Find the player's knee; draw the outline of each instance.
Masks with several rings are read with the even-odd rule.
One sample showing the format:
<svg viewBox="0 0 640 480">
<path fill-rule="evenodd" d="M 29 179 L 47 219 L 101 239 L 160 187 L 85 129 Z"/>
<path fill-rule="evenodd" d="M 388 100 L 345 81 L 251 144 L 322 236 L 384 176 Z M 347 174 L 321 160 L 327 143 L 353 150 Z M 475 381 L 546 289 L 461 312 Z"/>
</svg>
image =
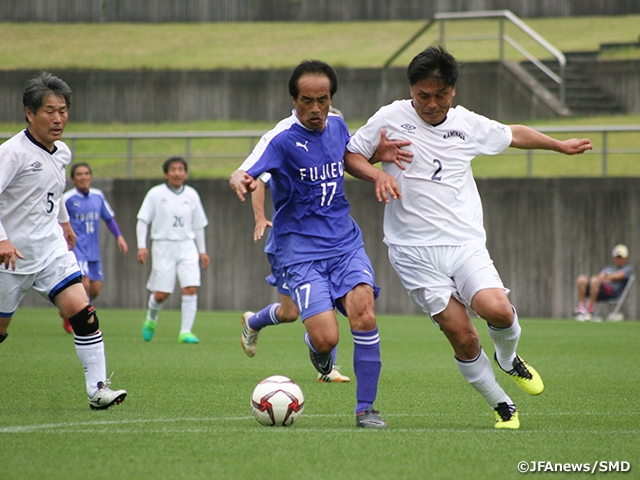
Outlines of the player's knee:
<svg viewBox="0 0 640 480">
<path fill-rule="evenodd" d="M 276 315 L 281 323 L 290 323 L 296 321 L 299 315 L 297 307 L 288 308 L 282 304 L 276 311 Z"/>
<path fill-rule="evenodd" d="M 88 336 L 96 333 L 99 329 L 99 322 L 94 307 L 89 304 L 83 310 L 68 319 L 73 329 L 74 333 L 80 336 Z"/>
</svg>

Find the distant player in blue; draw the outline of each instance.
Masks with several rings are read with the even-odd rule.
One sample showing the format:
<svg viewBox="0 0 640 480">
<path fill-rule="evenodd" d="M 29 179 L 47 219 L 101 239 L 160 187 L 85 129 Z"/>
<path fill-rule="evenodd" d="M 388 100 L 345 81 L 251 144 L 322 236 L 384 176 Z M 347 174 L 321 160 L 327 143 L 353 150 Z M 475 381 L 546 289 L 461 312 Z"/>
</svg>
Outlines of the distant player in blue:
<svg viewBox="0 0 640 480">
<path fill-rule="evenodd" d="M 77 236 L 76 244 L 73 250 L 82 271 L 82 282 L 88 295 L 91 300 L 95 299 L 101 292 L 103 277 L 99 239 L 99 227 L 101 218 L 116 239 L 119 250 L 125 255 L 128 251 L 128 245 L 121 233 L 117 223 L 114 217 L 114 213 L 102 191 L 91 187 L 92 179 L 91 167 L 86 163 L 78 163 L 71 166 L 71 181 L 76 187 L 64 193 L 64 200 L 69 214 L 71 225 Z"/>
<path fill-rule="evenodd" d="M 339 332 L 334 306 L 348 317 L 354 341 L 354 370 L 357 382 L 356 427 L 387 428 L 386 423 L 374 408 L 381 368 L 379 335 L 374 310 L 374 299 L 380 290 L 375 284 L 371 263 L 365 252 L 361 231 L 349 214 L 350 206 L 344 194 L 344 152 L 350 137 L 347 126 L 338 115 L 328 115 L 333 94 L 337 91 L 337 77 L 333 68 L 321 61 L 314 60 L 303 62 L 295 68 L 289 79 L 289 90 L 294 106 L 294 113 L 262 138 L 264 149 L 257 149 L 230 178 L 230 186 L 243 202 L 247 193 L 255 189 L 255 181 L 264 171 L 272 174 L 274 214 L 272 221 L 277 257 L 285 271 L 285 280 L 297 305 L 306 328 L 305 339 L 313 365 L 323 375 L 332 371 L 332 349 L 338 344 Z"/>
</svg>

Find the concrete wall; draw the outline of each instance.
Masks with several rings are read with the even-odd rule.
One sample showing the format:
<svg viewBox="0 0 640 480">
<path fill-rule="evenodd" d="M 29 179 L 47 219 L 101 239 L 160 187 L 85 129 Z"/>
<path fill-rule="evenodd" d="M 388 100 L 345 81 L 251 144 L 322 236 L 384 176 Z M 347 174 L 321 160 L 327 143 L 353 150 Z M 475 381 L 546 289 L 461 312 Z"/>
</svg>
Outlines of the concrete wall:
<svg viewBox="0 0 640 480">
<path fill-rule="evenodd" d="M 640 179 L 562 179 L 477 180 L 484 205 L 489 250 L 506 286 L 511 289 L 510 297 L 522 317 L 569 317 L 575 305 L 574 281 L 578 274 L 594 274 L 611 261 L 610 250 L 617 243 L 625 243 L 630 247 L 631 261 L 638 271 L 640 265 L 636 260 L 640 251 L 640 232 L 638 225 L 640 198 Z M 250 204 L 239 202 L 224 180 L 203 180 L 189 182 L 200 192 L 210 223 L 206 231 L 208 252 L 212 260 L 212 266 L 203 272 L 203 282 L 199 297 L 200 309 L 239 310 L 256 309 L 277 299 L 277 292 L 263 281 L 269 270 L 262 244 L 252 242 L 253 218 Z M 95 186 L 104 190 L 116 213 L 116 217 L 132 251 L 124 258 L 118 251 L 114 239 L 102 224 L 101 231 L 105 281 L 102 295 L 95 302 L 98 307 L 145 308 L 148 296 L 145 286 L 150 266 L 141 266 L 136 262 L 135 217 L 145 192 L 158 181 L 95 181 Z M 383 288 L 376 305 L 377 311 L 383 313 L 413 314 L 420 312 L 409 299 L 388 262 L 386 246 L 382 242 L 382 206 L 375 200 L 371 183 L 352 180 L 346 183 L 347 194 L 352 206 L 352 214 L 362 229 L 367 251 L 373 263 L 377 282 Z M 624 310 L 628 318 L 637 318 L 640 299 L 636 285 Z M 47 305 L 45 301 L 31 292 L 22 305 Z M 171 309 L 179 306 L 179 293 L 169 299 Z"/>
<path fill-rule="evenodd" d="M 52 72 L 65 80 L 74 92 L 71 120 L 98 123 L 121 122 L 125 123 L 222 119 L 276 122 L 290 113 L 292 106 L 287 87 L 290 69 L 248 71 L 218 70 L 204 71 L 95 71 L 57 70 Z M 558 117 L 558 111 L 550 106 L 556 101 L 546 99 L 517 64 L 493 62 L 462 63 L 457 88 L 456 103 L 489 117 L 505 121 L 520 121 Z M 338 68 L 339 88 L 333 103 L 350 120 L 366 120 L 382 105 L 396 99 L 408 98 L 409 88 L 404 66 L 388 70 L 388 89 L 385 96 L 382 92 L 382 73 L 380 69 L 366 68 Z M 640 112 L 640 61 L 584 62 L 584 68 L 599 86 L 619 99 L 631 114 Z M 26 81 L 39 73 L 35 71 L 0 71 L 0 121 L 23 121 L 22 94 Z"/>
<path fill-rule="evenodd" d="M 208 119 L 232 119 L 275 122 L 289 115 L 292 107 L 287 87 L 290 69 L 243 71 L 220 70 L 204 71 L 91 71 L 61 70 L 52 72 L 66 81 L 74 92 L 70 121 L 101 123 L 118 122 L 132 123 L 139 122 L 190 121 Z M 461 66 L 455 102 L 484 115 L 504 121 L 538 118 L 555 118 L 557 114 L 532 94 L 532 89 L 508 68 L 498 62 L 465 63 Z M 388 89 L 385 97 L 382 93 L 382 72 L 378 69 L 337 68 L 339 87 L 332 103 L 350 120 L 366 120 L 382 105 L 396 99 L 409 98 L 409 85 L 405 76 L 406 66 L 388 70 Z M 0 121 L 22 121 L 24 117 L 21 101 L 25 82 L 39 73 L 34 71 L 0 71 Z M 640 78 L 640 72 L 636 72 L 636 78 Z"/>
<path fill-rule="evenodd" d="M 163 0 L 3 0 L 0 4 L 0 21 L 77 22 L 210 22 L 233 21 L 334 21 L 424 19 L 431 18 L 435 12 L 451 12 L 508 9 L 522 17 L 605 15 L 620 15 L 640 13 L 640 2 L 632 0 L 555 0 L 551 1 L 529 0 L 403 0 L 399 1 L 377 0 L 185 0 L 181 1 Z"/>
</svg>

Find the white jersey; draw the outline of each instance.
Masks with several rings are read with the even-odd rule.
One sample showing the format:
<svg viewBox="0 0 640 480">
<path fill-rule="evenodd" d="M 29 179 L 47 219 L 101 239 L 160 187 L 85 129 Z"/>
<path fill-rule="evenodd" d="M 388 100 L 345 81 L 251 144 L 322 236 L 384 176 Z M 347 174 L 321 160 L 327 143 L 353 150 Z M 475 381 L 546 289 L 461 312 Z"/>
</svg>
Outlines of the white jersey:
<svg viewBox="0 0 640 480">
<path fill-rule="evenodd" d="M 450 109 L 444 122 L 435 127 L 423 121 L 412 106 L 411 100 L 401 100 L 380 108 L 352 138 L 347 147 L 349 151 L 361 154 L 368 159 L 372 157 L 380 140 L 380 128 L 386 128 L 388 140 L 408 140 L 412 143 L 406 148 L 414 153 L 413 161 L 403 171 L 395 163 L 385 162 L 383 166 L 384 171 L 396 179 L 402 195 L 400 200 L 393 200 L 385 206 L 384 223 L 385 244 L 418 246 L 437 245 L 460 245 L 486 242 L 481 201 L 471 169 L 471 161 L 478 155 L 493 155 L 501 152 L 511 144 L 512 134 L 509 127 L 472 112 L 460 106 Z"/>
<path fill-rule="evenodd" d="M 52 261 L 67 252 L 67 245 L 58 218 L 62 197 L 66 183 L 66 166 L 71 162 L 72 156 L 66 144 L 60 141 L 55 141 L 55 151 L 51 153 L 25 130 L 12 137 L 0 146 L 0 220 L 9 240 L 23 255 L 24 259 L 17 258 L 15 272 L 8 268 L 6 272 L 17 274 L 31 274 L 40 272 Z"/>
<path fill-rule="evenodd" d="M 172 189 L 165 183 L 151 188 L 146 195 L 136 217 L 147 224 L 151 224 L 151 240 L 180 241 L 196 239 L 194 231 L 203 228 L 209 224 L 199 195 L 195 189 L 187 185 L 177 192 Z M 142 248 L 139 240 L 138 247 Z"/>
</svg>

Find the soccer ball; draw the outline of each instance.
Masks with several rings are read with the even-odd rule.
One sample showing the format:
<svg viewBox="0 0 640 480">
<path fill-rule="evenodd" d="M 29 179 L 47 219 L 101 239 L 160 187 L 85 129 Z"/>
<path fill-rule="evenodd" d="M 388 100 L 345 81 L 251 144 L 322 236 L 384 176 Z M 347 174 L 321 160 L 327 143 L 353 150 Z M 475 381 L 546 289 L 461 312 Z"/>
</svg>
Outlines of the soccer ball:
<svg viewBox="0 0 640 480">
<path fill-rule="evenodd" d="M 299 386 L 293 381 L 287 377 L 279 375 L 275 375 L 262 380 L 255 388 L 252 394 L 251 403 L 253 414 L 257 421 L 264 426 L 290 426 L 302 415 L 304 408 L 304 396 Z"/>
</svg>

